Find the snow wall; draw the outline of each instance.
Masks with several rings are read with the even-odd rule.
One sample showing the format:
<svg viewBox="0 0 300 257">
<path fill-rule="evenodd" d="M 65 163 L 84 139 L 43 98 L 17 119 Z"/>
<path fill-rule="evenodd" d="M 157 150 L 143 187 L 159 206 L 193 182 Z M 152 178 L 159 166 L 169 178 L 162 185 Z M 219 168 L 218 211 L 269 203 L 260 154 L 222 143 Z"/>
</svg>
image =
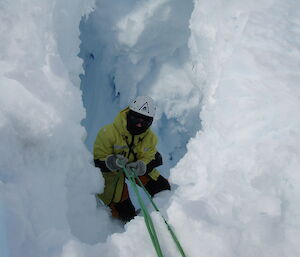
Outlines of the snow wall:
<svg viewBox="0 0 300 257">
<path fill-rule="evenodd" d="M 160 138 L 159 149 L 167 156 L 165 174 L 180 159 L 177 165 L 170 172 L 170 178 L 175 190 L 171 193 L 163 193 L 155 198 L 162 211 L 174 228 L 188 256 L 279 256 L 299 256 L 300 208 L 297 202 L 300 196 L 299 182 L 300 120 L 298 113 L 300 108 L 299 75 L 300 59 L 299 2 L 291 0 L 283 2 L 278 0 L 248 1 L 173 1 L 164 0 L 148 1 L 118 1 L 114 4 L 106 1 L 4 1 L 0 3 L 1 35 L 0 52 L 1 56 L 0 111 L 0 191 L 0 251 L 1 256 L 89 256 L 156 256 L 141 216 L 137 217 L 123 228 L 116 222 L 111 221 L 105 208 L 96 209 L 94 195 L 103 189 L 103 180 L 92 164 L 92 156 L 89 151 L 98 128 L 110 121 L 120 108 L 126 105 L 129 98 L 137 94 L 149 94 L 157 101 L 159 111 L 154 127 Z M 179 256 L 160 217 L 152 212 L 165 256 Z M 191 135 L 193 138 L 185 145 Z"/>
</svg>

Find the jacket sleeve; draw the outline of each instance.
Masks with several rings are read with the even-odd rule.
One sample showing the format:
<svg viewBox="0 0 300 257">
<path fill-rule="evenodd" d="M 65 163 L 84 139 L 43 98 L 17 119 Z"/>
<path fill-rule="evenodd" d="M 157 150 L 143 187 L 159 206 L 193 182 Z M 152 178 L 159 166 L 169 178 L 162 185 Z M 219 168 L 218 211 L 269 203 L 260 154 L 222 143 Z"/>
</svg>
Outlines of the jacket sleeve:
<svg viewBox="0 0 300 257">
<path fill-rule="evenodd" d="M 95 166 L 100 168 L 102 172 L 111 171 L 106 167 L 105 163 L 105 160 L 107 156 L 113 154 L 113 138 L 112 129 L 114 128 L 109 128 L 109 125 L 104 127 L 99 131 L 94 144 L 93 155 L 94 153 L 94 160 Z"/>
<path fill-rule="evenodd" d="M 163 160 L 161 154 L 158 152 L 156 152 L 155 157 L 155 159 L 151 161 L 147 164 L 147 168 L 146 172 L 147 174 L 149 173 L 155 168 L 163 164 Z"/>
<path fill-rule="evenodd" d="M 106 165 L 105 161 L 101 161 L 96 159 L 94 159 L 94 163 L 95 167 L 101 168 L 99 169 L 103 172 L 111 172 Z"/>
</svg>

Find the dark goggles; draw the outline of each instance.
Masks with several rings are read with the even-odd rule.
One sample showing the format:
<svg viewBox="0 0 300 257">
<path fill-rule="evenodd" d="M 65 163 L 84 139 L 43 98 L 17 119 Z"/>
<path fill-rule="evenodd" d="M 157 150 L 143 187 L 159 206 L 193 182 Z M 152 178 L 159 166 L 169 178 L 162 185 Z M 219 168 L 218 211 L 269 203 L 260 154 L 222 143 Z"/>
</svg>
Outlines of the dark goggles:
<svg viewBox="0 0 300 257">
<path fill-rule="evenodd" d="M 141 127 L 149 127 L 152 123 L 153 119 L 152 117 L 148 117 L 144 115 L 140 114 L 130 110 L 128 113 L 128 122 L 135 125 L 139 123 L 143 126 Z"/>
</svg>

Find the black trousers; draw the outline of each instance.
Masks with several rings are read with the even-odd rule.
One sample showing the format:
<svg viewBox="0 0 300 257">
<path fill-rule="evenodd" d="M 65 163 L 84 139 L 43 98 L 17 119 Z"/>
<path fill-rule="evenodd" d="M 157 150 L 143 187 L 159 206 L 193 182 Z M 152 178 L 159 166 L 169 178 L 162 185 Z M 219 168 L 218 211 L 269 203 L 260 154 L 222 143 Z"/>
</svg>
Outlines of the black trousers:
<svg viewBox="0 0 300 257">
<path fill-rule="evenodd" d="M 114 207 L 117 211 L 118 212 L 118 216 L 122 221 L 127 222 L 134 218 L 137 214 L 136 213 L 135 208 L 130 199 L 130 198 L 118 203 L 114 203 Z M 146 189 L 152 197 L 156 194 L 162 191 L 167 190 L 171 190 L 171 187 L 167 179 L 160 175 L 156 181 L 152 179 L 151 179 L 144 185 Z"/>
<path fill-rule="evenodd" d="M 156 194 L 164 190 L 171 190 L 170 184 L 169 183 L 167 179 L 160 175 L 156 181 L 152 179 L 145 185 L 145 187 L 149 193 L 152 197 Z"/>
</svg>

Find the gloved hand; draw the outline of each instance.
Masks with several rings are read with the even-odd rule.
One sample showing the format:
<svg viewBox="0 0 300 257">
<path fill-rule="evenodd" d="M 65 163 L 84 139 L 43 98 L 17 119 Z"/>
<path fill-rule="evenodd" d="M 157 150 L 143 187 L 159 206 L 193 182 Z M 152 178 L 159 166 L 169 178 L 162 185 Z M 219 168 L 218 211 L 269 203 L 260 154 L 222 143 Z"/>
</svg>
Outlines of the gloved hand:
<svg viewBox="0 0 300 257">
<path fill-rule="evenodd" d="M 125 166 L 128 168 L 133 168 L 133 170 L 137 176 L 141 176 L 145 174 L 147 169 L 146 165 L 143 161 L 139 160 L 138 161 L 130 163 Z"/>
<path fill-rule="evenodd" d="M 122 162 L 125 166 L 128 161 L 128 159 L 122 155 L 116 154 L 118 155 L 110 155 L 106 157 L 105 162 L 106 165 L 109 170 L 114 171 L 115 171 L 121 168 L 118 164 L 117 161 L 117 160 L 121 162 Z"/>
</svg>

